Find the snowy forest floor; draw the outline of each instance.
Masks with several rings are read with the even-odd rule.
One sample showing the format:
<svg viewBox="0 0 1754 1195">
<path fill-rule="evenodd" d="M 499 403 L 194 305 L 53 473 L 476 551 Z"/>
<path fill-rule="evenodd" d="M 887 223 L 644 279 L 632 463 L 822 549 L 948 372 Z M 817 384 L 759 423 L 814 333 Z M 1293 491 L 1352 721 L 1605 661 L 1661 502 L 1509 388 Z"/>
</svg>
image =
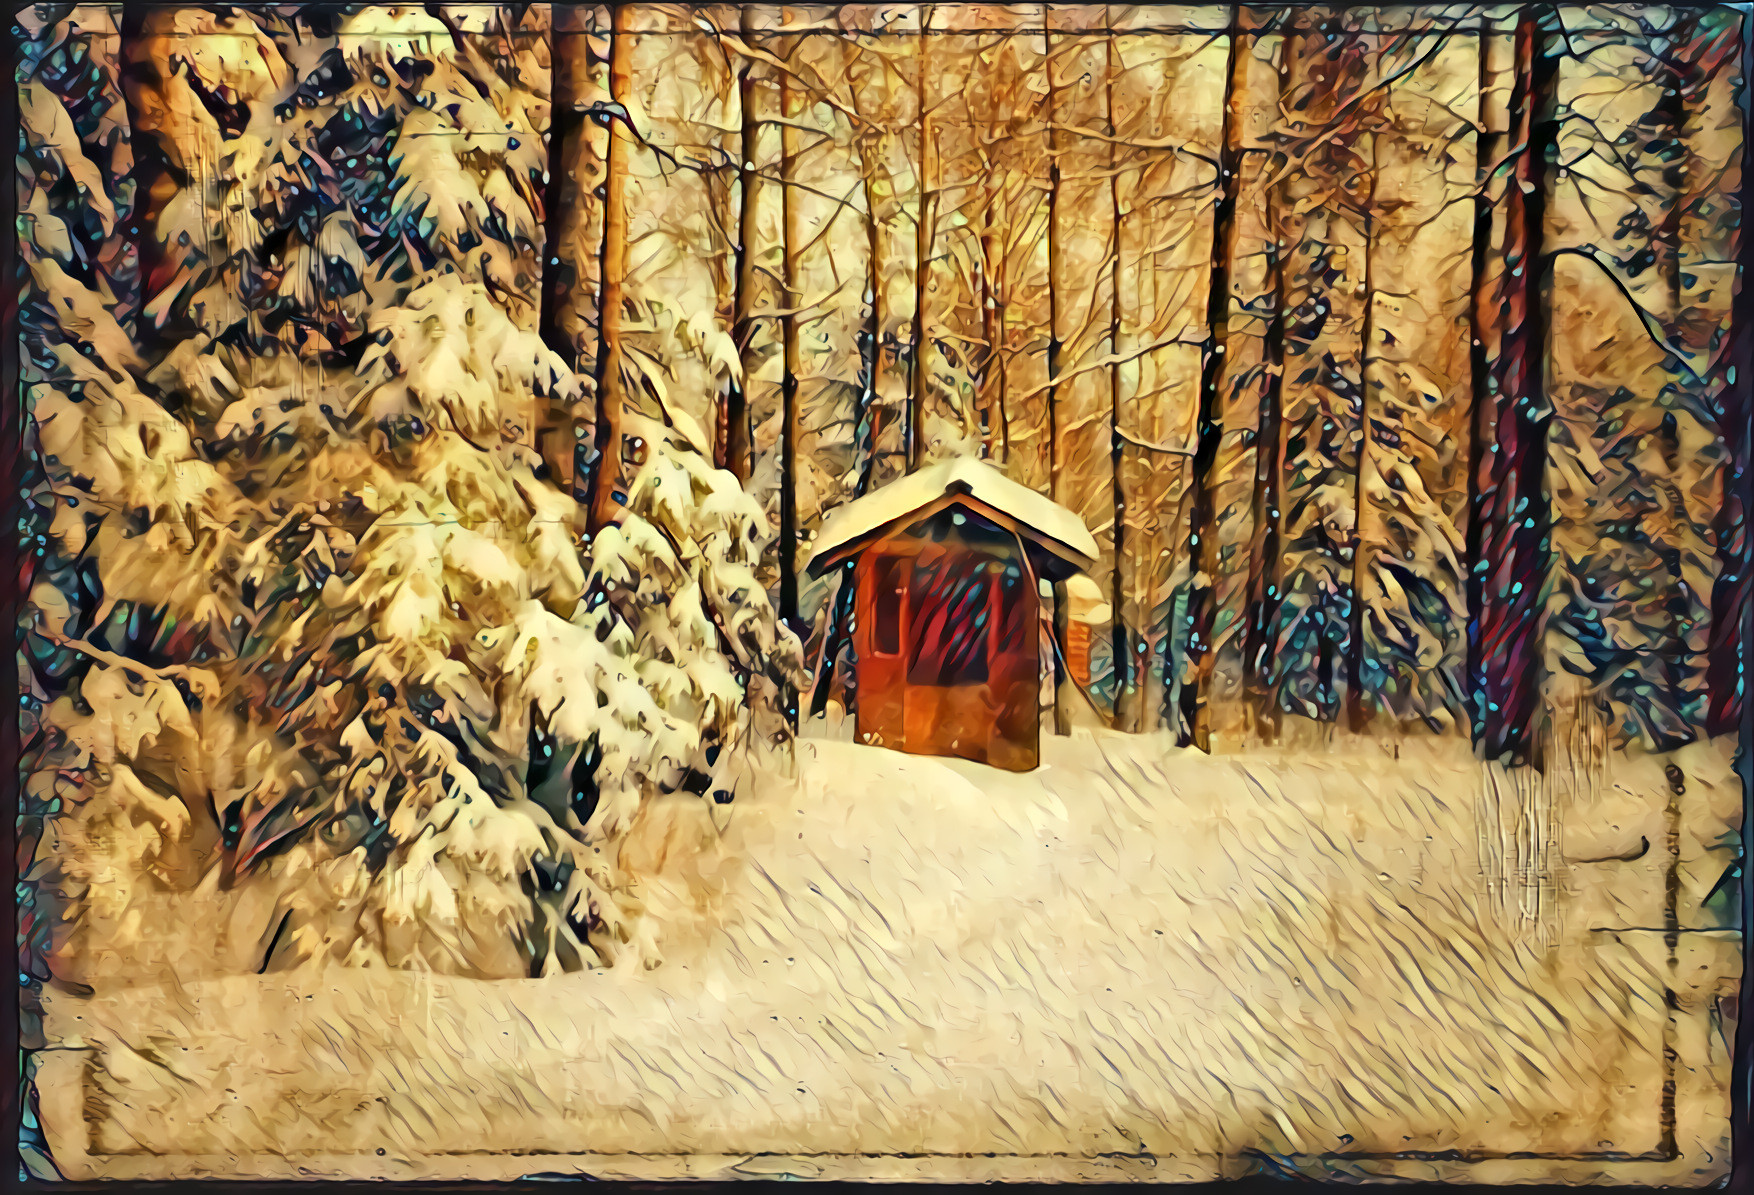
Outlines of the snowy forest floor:
<svg viewBox="0 0 1754 1195">
<path fill-rule="evenodd" d="M 1416 746 L 1401 754 L 1213 757 L 1107 733 L 1043 740 L 1044 767 L 1024 776 L 827 740 L 800 742 L 797 785 L 744 792 L 727 808 L 679 798 L 652 808 L 627 856 L 658 876 L 645 895 L 662 928 L 663 966 L 490 983 L 381 971 L 290 972 L 49 998 L 39 1091 L 49 1145 L 67 1177 L 280 1176 L 512 1177 L 528 1174 L 1192 1179 L 1257 1172 L 1702 1183 L 1727 1166 L 1728 1034 L 1708 999 L 1738 967 L 1735 934 L 1620 930 L 1570 897 L 1562 874 L 1546 937 L 1482 878 L 1480 773 L 1462 747 Z M 1623 884 L 1662 884 L 1656 862 L 1621 864 Z"/>
</svg>

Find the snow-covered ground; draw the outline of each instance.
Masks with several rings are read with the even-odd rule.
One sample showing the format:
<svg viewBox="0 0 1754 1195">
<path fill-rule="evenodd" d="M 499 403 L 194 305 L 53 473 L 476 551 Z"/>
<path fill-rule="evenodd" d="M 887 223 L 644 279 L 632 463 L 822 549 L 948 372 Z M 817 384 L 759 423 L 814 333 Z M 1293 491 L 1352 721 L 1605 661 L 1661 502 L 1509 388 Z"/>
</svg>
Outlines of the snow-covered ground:
<svg viewBox="0 0 1754 1195">
<path fill-rule="evenodd" d="M 53 1152 L 69 1177 L 211 1174 L 509 1176 L 532 1173 L 1193 1178 L 1265 1170 L 1452 1176 L 1705 1180 L 1725 1165 L 1727 1034 L 1710 1000 L 1736 968 L 1733 935 L 1682 933 L 1672 954 L 1661 935 L 1561 901 L 1543 942 L 1482 875 L 1480 773 L 1465 756 L 1420 746 L 1399 758 L 1304 754 L 1212 759 L 1143 737 L 1044 739 L 1044 768 L 1025 776 L 825 740 L 801 743 L 798 785 L 746 792 L 724 809 L 682 798 L 653 808 L 628 857 L 664 878 L 647 893 L 667 961 L 656 969 L 489 983 L 364 971 L 254 976 L 52 999 L 39 1088 Z M 1648 861 L 1624 864 L 1623 886 L 1661 882 Z"/>
</svg>

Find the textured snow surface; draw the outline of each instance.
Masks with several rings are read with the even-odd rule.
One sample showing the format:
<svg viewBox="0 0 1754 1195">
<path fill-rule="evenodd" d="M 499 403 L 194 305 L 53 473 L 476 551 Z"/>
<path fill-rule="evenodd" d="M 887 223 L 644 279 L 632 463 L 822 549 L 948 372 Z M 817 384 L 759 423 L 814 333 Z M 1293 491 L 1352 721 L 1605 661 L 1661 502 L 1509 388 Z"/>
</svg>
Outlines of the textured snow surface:
<svg viewBox="0 0 1754 1195">
<path fill-rule="evenodd" d="M 379 971 L 270 974 L 51 999 L 41 1109 L 55 1155 L 69 1177 L 269 1174 L 505 1177 L 531 1173 L 1187 1178 L 1261 1171 L 1704 1182 L 1726 1165 L 1727 1032 L 1703 999 L 1737 968 L 1733 935 L 1682 934 L 1672 962 L 1660 932 L 1605 932 L 1614 914 L 1561 901 L 1554 944 L 1542 947 L 1481 881 L 1479 775 L 1462 755 L 1217 759 L 1106 733 L 1094 739 L 1044 738 L 1046 767 L 1025 776 L 825 740 L 801 743 L 798 786 L 743 793 L 727 808 L 678 799 L 653 806 L 623 861 L 661 877 L 644 895 L 665 926 L 663 966 L 485 983 Z M 1678 1158 L 1658 1160 L 1665 1153 L 1664 1042 L 1677 1052 Z M 1616 864 L 1622 890 L 1640 881 L 1644 862 Z"/>
</svg>

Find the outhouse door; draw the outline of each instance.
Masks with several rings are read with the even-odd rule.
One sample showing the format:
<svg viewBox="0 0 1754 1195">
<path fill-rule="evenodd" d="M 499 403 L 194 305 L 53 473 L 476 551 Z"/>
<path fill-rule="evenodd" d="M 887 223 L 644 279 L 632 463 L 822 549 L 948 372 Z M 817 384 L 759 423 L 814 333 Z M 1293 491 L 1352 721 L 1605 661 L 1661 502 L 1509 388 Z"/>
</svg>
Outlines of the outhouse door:
<svg viewBox="0 0 1754 1195">
<path fill-rule="evenodd" d="M 859 741 L 906 750 L 906 676 L 909 641 L 908 594 L 911 577 L 911 559 L 907 556 L 874 551 L 862 558 L 858 571 L 857 631 L 855 637 L 859 673 L 855 725 Z"/>
<path fill-rule="evenodd" d="M 1039 674 L 1035 599 L 1024 593 L 1021 567 L 982 551 L 910 537 L 885 544 L 864 556 L 859 572 L 857 650 L 860 663 L 855 727 L 860 741 L 917 754 L 959 757 L 1020 771 L 1036 766 Z"/>
</svg>

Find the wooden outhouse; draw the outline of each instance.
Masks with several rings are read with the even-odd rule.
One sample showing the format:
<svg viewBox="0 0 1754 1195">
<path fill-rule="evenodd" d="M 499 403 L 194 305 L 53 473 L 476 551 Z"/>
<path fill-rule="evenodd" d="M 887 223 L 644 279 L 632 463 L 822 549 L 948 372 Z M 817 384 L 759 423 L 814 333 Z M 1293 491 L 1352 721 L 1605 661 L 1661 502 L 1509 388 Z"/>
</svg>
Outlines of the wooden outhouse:
<svg viewBox="0 0 1754 1195">
<path fill-rule="evenodd" d="M 1038 764 L 1043 660 L 1043 592 L 1092 566 L 1098 549 L 1078 516 L 974 458 L 959 458 L 916 472 L 830 512 L 817 535 L 809 569 L 819 575 L 837 567 L 848 570 L 841 583 L 855 586 L 849 631 L 856 663 L 854 714 L 858 741 L 919 754 L 961 757 L 1018 772 Z"/>
</svg>

